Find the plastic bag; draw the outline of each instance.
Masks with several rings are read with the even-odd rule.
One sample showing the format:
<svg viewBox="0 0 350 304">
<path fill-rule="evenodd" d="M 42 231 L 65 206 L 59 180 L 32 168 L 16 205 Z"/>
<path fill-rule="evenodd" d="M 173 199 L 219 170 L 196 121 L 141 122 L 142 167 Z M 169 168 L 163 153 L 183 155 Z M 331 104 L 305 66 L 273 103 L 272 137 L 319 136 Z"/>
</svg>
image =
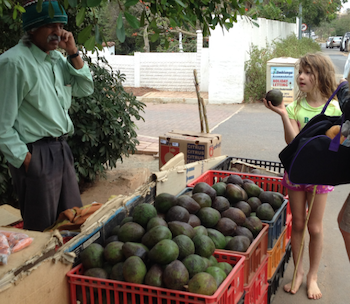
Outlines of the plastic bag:
<svg viewBox="0 0 350 304">
<path fill-rule="evenodd" d="M 10 247 L 11 253 L 14 253 L 19 251 L 27 247 L 32 243 L 33 239 L 26 234 L 22 233 L 18 233 L 9 231 L 4 231 L 0 230 L 0 234 L 1 234 L 5 235 L 8 241 L 8 243 Z"/>
<path fill-rule="evenodd" d="M 11 253 L 10 245 L 9 244 L 7 238 L 4 234 L 0 233 L 0 265 L 4 265 L 8 263 L 7 262 L 8 258 Z"/>
</svg>

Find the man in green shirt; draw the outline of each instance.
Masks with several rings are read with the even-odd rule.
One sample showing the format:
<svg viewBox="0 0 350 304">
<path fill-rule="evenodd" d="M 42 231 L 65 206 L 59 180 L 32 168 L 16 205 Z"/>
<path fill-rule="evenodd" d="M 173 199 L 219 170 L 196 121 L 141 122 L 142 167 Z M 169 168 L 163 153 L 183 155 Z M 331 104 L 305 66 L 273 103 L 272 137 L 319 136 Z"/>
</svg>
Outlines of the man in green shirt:
<svg viewBox="0 0 350 304">
<path fill-rule="evenodd" d="M 71 135 L 75 129 L 68 114 L 68 110 L 71 104 L 71 96 L 82 97 L 93 93 L 93 80 L 89 69 L 80 56 L 72 34 L 62 28 L 67 22 L 67 16 L 63 8 L 55 1 L 43 1 L 41 13 L 36 11 L 37 1 L 32 1 L 23 6 L 27 11 L 22 15 L 23 27 L 25 34 L 18 44 L 0 56 L 0 149 L 8 161 L 15 189 L 18 195 L 20 207 L 25 229 L 42 231 L 53 224 L 60 212 L 73 207 L 81 207 L 82 203 L 75 173 L 72 153 L 66 141 L 67 136 Z M 68 59 L 55 49 L 59 47 L 67 52 Z M 49 11 L 54 8 L 54 18 L 49 17 Z"/>
</svg>

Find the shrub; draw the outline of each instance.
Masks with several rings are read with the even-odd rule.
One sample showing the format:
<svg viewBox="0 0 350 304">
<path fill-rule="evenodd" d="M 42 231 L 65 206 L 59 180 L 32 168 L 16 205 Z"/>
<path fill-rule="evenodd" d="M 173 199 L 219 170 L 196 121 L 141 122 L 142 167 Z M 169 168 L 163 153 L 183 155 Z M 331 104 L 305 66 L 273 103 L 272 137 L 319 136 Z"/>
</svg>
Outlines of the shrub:
<svg viewBox="0 0 350 304">
<path fill-rule="evenodd" d="M 246 103 L 258 101 L 262 100 L 266 93 L 266 66 L 268 61 L 274 58 L 287 57 L 298 58 L 308 53 L 314 53 L 321 50 L 319 44 L 308 38 L 303 37 L 300 41 L 294 34 L 283 40 L 276 40 L 269 44 L 264 48 L 260 49 L 256 46 L 252 46 L 250 52 L 250 59 L 245 64 L 246 80 L 244 94 L 244 100 Z"/>
<path fill-rule="evenodd" d="M 73 98 L 71 107 L 69 113 L 74 125 L 75 129 L 74 135 L 68 139 L 68 143 L 71 148 L 74 158 L 77 175 L 81 186 L 88 182 L 93 182 L 100 176 L 105 176 L 106 168 L 114 168 L 118 159 L 123 160 L 123 155 L 127 156 L 135 153 L 138 142 L 137 138 L 136 127 L 133 121 L 143 119 L 139 113 L 144 111 L 144 103 L 137 101 L 135 96 L 125 92 L 122 84 L 125 80 L 125 75 L 114 71 L 103 57 L 98 57 L 98 61 L 94 64 L 89 57 L 85 59 L 88 63 L 94 79 L 94 93 L 88 97 L 80 98 Z"/>
</svg>

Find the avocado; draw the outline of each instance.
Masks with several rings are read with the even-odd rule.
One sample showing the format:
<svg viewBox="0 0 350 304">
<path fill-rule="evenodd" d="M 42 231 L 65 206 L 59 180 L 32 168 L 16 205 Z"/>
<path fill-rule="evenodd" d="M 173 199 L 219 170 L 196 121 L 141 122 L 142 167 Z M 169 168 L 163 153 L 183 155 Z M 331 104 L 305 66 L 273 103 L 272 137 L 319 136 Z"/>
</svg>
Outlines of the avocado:
<svg viewBox="0 0 350 304">
<path fill-rule="evenodd" d="M 188 291 L 194 293 L 211 296 L 215 293 L 217 289 L 217 285 L 216 281 L 212 275 L 208 273 L 204 272 L 200 272 L 202 273 L 198 273 L 189 280 L 188 285 Z"/>
<path fill-rule="evenodd" d="M 133 211 L 133 222 L 135 222 L 139 224 L 146 229 L 148 221 L 152 218 L 157 216 L 157 210 L 153 205 L 145 203 L 143 203 L 141 204 L 136 206 Z"/>
<path fill-rule="evenodd" d="M 277 106 L 281 104 L 283 100 L 283 94 L 280 90 L 276 89 L 271 89 L 273 90 L 268 91 L 265 97 L 265 98 L 267 101 L 271 101 L 272 105 Z"/>
<path fill-rule="evenodd" d="M 211 186 L 208 183 L 204 182 L 200 182 L 196 184 L 192 190 L 192 195 L 198 193 L 204 193 L 208 194 L 211 198 L 212 202 L 215 199 L 216 195 L 216 190 Z"/>
<path fill-rule="evenodd" d="M 208 228 L 214 227 L 218 222 L 221 217 L 221 215 L 219 211 L 213 208 L 209 207 L 203 207 L 205 208 L 201 208 L 198 212 L 197 215 L 201 222 L 201 226 L 202 225 Z"/>
<path fill-rule="evenodd" d="M 187 269 L 184 264 L 180 261 L 176 260 L 167 265 L 164 271 L 163 276 L 164 285 L 168 288 L 176 290 L 183 290 L 184 286 L 188 283 L 189 277 L 189 273 Z"/>
<path fill-rule="evenodd" d="M 273 218 L 275 214 L 275 212 L 271 205 L 268 203 L 263 203 L 258 207 L 256 211 L 256 215 L 260 220 L 271 221 Z"/>
</svg>

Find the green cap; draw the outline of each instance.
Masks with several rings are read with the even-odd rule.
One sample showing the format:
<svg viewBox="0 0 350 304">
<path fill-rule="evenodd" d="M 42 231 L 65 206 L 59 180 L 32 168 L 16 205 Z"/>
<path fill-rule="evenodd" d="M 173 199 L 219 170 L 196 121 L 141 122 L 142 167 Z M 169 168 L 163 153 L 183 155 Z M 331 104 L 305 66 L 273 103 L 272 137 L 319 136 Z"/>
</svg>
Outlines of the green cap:
<svg viewBox="0 0 350 304">
<path fill-rule="evenodd" d="M 25 4 L 24 7 L 26 11 L 22 14 L 23 28 L 24 31 L 28 31 L 34 28 L 38 28 L 44 25 L 52 23 L 58 23 L 67 24 L 68 17 L 63 7 L 57 1 L 51 0 L 53 1 L 44 1 L 42 4 L 42 8 L 41 12 L 37 12 L 37 1 L 31 1 Z M 49 8 L 52 4 L 54 14 L 53 18 L 50 17 L 49 12 Z"/>
</svg>

